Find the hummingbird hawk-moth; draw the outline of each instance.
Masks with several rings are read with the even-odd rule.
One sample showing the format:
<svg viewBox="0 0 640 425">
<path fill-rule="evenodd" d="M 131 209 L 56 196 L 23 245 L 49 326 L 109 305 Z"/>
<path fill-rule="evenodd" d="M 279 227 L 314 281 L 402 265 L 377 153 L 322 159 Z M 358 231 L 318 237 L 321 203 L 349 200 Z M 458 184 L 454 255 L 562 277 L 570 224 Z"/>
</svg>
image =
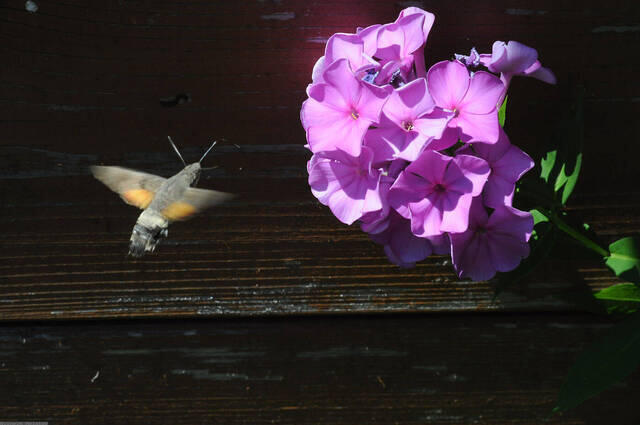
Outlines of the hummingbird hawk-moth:
<svg viewBox="0 0 640 425">
<path fill-rule="evenodd" d="M 174 221 L 186 220 L 205 208 L 219 204 L 233 197 L 232 194 L 216 191 L 196 188 L 190 186 L 197 184 L 201 170 L 201 162 L 217 142 L 214 142 L 211 146 L 197 162 L 187 165 L 170 137 L 170 143 L 182 161 L 184 168 L 172 177 L 166 178 L 117 166 L 90 166 L 93 175 L 110 189 L 118 194 L 128 204 L 143 209 L 134 226 L 130 240 L 129 255 L 139 257 L 154 250 L 162 237 L 167 237 L 169 224 Z"/>
</svg>

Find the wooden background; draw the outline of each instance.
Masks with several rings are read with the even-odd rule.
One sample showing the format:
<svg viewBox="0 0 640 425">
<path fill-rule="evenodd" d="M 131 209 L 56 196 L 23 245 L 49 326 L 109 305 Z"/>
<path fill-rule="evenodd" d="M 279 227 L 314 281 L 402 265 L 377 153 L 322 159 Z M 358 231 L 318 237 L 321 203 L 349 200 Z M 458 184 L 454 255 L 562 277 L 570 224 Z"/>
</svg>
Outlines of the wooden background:
<svg viewBox="0 0 640 425">
<path fill-rule="evenodd" d="M 513 285 L 494 300 L 494 282 L 457 282 L 446 257 L 434 257 L 409 270 L 397 269 L 357 226 L 345 227 L 311 196 L 307 183 L 305 141 L 298 114 L 313 66 L 330 34 L 394 20 L 402 8 L 415 4 L 437 15 L 426 51 L 428 64 L 477 48 L 488 53 L 494 40 L 517 40 L 538 49 L 542 63 L 555 71 L 560 83 L 552 87 L 529 78 L 513 81 L 506 127 L 512 141 L 536 158 L 550 146 L 555 118 L 572 102 L 567 93 L 578 84 L 586 87 L 584 171 L 568 210 L 590 224 L 604 243 L 640 231 L 640 202 L 638 156 L 640 6 L 635 1 L 461 1 L 437 2 L 257 0 L 253 1 L 35 1 L 38 11 L 28 12 L 24 1 L 0 1 L 0 259 L 0 420 L 47 420 L 51 423 L 232 424 L 284 423 L 289 424 L 508 424 L 638 424 L 640 416 L 629 403 L 640 395 L 637 376 L 564 416 L 548 416 L 567 369 L 578 352 L 611 324 L 605 317 L 589 314 L 583 295 L 618 281 L 597 259 L 569 245 L 522 284 Z M 235 200 L 186 223 L 174 224 L 156 253 L 136 262 L 126 257 L 129 235 L 138 213 L 88 174 L 90 164 L 121 165 L 167 176 L 181 169 L 165 138 L 171 134 L 188 161 L 198 159 L 212 139 L 225 140 L 206 158 L 204 166 L 218 166 L 201 177 L 200 186 L 240 194 Z"/>
</svg>

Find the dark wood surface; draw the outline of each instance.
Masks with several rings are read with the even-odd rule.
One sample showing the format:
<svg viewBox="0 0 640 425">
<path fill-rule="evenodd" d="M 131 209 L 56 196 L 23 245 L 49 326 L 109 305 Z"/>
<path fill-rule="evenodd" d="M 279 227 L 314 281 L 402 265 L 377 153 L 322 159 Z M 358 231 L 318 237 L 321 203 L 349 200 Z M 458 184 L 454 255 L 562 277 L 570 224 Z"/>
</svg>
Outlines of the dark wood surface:
<svg viewBox="0 0 640 425">
<path fill-rule="evenodd" d="M 510 91 L 507 127 L 511 140 L 535 157 L 549 149 L 558 115 L 573 101 L 567 94 L 578 85 L 585 86 L 585 139 L 583 173 L 568 210 L 590 224 L 603 243 L 640 231 L 640 193 L 638 186 L 640 86 L 637 82 L 640 8 L 635 1 L 585 2 L 550 1 L 434 2 L 264 0 L 251 2 L 37 1 L 37 13 L 25 11 L 25 1 L 0 1 L 0 383 L 0 420 L 48 420 L 52 423 L 441 424 L 637 424 L 640 420 L 631 403 L 640 393 L 637 376 L 565 416 L 548 417 L 565 373 L 579 350 L 609 327 L 608 319 L 583 313 L 593 307 L 582 302 L 591 291 L 618 282 L 598 259 L 566 244 L 525 281 L 494 297 L 494 282 L 457 282 L 446 257 L 434 257 L 407 271 L 393 266 L 357 226 L 343 226 L 309 193 L 305 165 L 309 157 L 298 115 L 314 63 L 331 33 L 394 20 L 403 6 L 418 5 L 437 15 L 426 50 L 427 65 L 475 47 L 489 53 L 493 40 L 517 40 L 538 49 L 542 62 L 558 75 L 558 87 L 516 78 Z M 88 174 L 89 164 L 121 165 L 167 176 L 179 171 L 180 164 L 165 139 L 173 136 L 187 160 L 197 160 L 213 138 L 222 141 L 203 164 L 218 167 L 202 176 L 199 186 L 238 193 L 238 198 L 191 221 L 170 226 L 169 237 L 154 254 L 136 262 L 125 256 L 130 233 L 138 213 Z"/>
<path fill-rule="evenodd" d="M 357 226 L 345 227 L 312 197 L 306 181 L 304 138 L 298 115 L 313 64 L 322 53 L 323 42 L 331 33 L 394 19 L 403 4 L 384 1 L 350 2 L 126 2 L 46 2 L 34 14 L 26 11 L 23 2 L 6 2 L 0 10 L 5 58 L 1 73 L 0 114 L 2 118 L 0 249 L 4 282 L 0 287 L 0 318 L 7 320 L 125 317 L 199 316 L 350 312 L 509 310 L 541 311 L 575 309 L 568 296 L 562 300 L 548 295 L 578 284 L 600 289 L 617 281 L 599 262 L 572 249 L 547 263 L 525 289 L 513 288 L 495 301 L 491 284 L 458 282 L 445 258 L 433 258 L 410 270 L 395 268 Z M 640 15 L 634 2 L 620 2 L 616 7 L 593 1 L 576 8 L 558 1 L 538 1 L 534 6 L 511 0 L 486 4 L 467 2 L 422 5 L 437 15 L 427 48 L 428 64 L 475 47 L 488 52 L 494 39 L 515 39 L 538 48 L 542 62 L 558 74 L 558 87 L 521 77 L 512 84 L 507 125 L 511 140 L 536 157 L 548 148 L 559 115 L 570 105 L 569 90 L 579 84 L 586 87 L 584 172 L 570 209 L 591 225 L 604 242 L 640 231 L 640 193 L 637 188 L 638 122 L 640 87 L 635 81 L 636 55 L 631 55 L 640 34 L 630 22 Z M 171 134 L 191 160 L 198 158 L 212 138 L 223 141 L 205 162 L 219 167 L 206 173 L 200 186 L 236 192 L 239 198 L 190 222 L 175 224 L 155 254 L 136 262 L 126 257 L 128 237 L 139 211 L 126 205 L 88 174 L 88 166 L 95 163 L 127 166 L 167 176 L 179 171 L 180 164 L 165 139 Z"/>
<path fill-rule="evenodd" d="M 3 420 L 48 420 L 52 424 L 82 423 L 181 424 L 515 424 L 636 424 L 640 416 L 629 404 L 640 396 L 637 373 L 630 384 L 622 384 L 590 403 L 562 416 L 549 415 L 565 372 L 586 342 L 608 329 L 606 321 L 562 315 L 465 315 L 421 316 L 254 319 L 231 321 L 171 321 L 45 325 L 0 327 L 0 378 L 6 390 L 0 396 Z"/>
</svg>

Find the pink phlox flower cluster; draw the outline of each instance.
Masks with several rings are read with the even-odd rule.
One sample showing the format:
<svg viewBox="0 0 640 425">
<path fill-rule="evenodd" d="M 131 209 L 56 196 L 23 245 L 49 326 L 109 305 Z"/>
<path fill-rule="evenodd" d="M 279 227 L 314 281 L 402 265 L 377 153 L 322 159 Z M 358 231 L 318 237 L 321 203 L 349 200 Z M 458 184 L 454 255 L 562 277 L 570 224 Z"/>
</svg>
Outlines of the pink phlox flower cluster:
<svg viewBox="0 0 640 425">
<path fill-rule="evenodd" d="M 381 245 L 390 261 L 402 267 L 409 267 L 433 254 L 449 253 L 459 276 L 478 280 L 492 278 L 497 271 L 511 271 L 528 253 L 528 242 L 533 226 L 531 214 L 517 210 L 512 205 L 516 182 L 533 166 L 532 158 L 511 143 L 498 121 L 498 110 L 513 76 L 525 74 L 554 84 L 555 78 L 551 71 L 541 66 L 535 50 L 514 41 L 494 43 L 491 55 L 480 54 L 473 48 L 469 56 L 456 55 L 456 60 L 439 61 L 426 70 L 424 50 L 435 15 L 414 7 L 403 9 L 395 23 L 358 28 L 355 34 L 337 33 L 328 40 L 324 55 L 316 62 L 301 111 L 301 122 L 306 132 L 307 146 L 313 154 L 307 166 L 311 191 L 344 224 L 359 222 L 362 229 Z"/>
</svg>

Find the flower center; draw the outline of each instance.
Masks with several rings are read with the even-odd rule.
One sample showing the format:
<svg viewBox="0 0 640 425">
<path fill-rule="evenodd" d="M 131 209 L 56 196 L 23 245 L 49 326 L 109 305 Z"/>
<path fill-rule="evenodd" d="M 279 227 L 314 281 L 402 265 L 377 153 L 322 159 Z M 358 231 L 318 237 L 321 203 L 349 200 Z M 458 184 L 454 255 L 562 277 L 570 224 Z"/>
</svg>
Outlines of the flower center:
<svg viewBox="0 0 640 425">
<path fill-rule="evenodd" d="M 435 185 L 433 189 L 435 192 L 442 193 L 446 191 L 446 189 L 443 185 L 438 183 L 438 184 Z"/>
<path fill-rule="evenodd" d="M 356 120 L 360 117 L 359 116 L 358 112 L 354 109 L 353 108 L 350 115 L 353 120 Z"/>
<path fill-rule="evenodd" d="M 403 128 L 407 131 L 409 131 L 413 130 L 414 126 L 413 122 L 409 121 L 407 121 L 402 123 Z"/>
</svg>

